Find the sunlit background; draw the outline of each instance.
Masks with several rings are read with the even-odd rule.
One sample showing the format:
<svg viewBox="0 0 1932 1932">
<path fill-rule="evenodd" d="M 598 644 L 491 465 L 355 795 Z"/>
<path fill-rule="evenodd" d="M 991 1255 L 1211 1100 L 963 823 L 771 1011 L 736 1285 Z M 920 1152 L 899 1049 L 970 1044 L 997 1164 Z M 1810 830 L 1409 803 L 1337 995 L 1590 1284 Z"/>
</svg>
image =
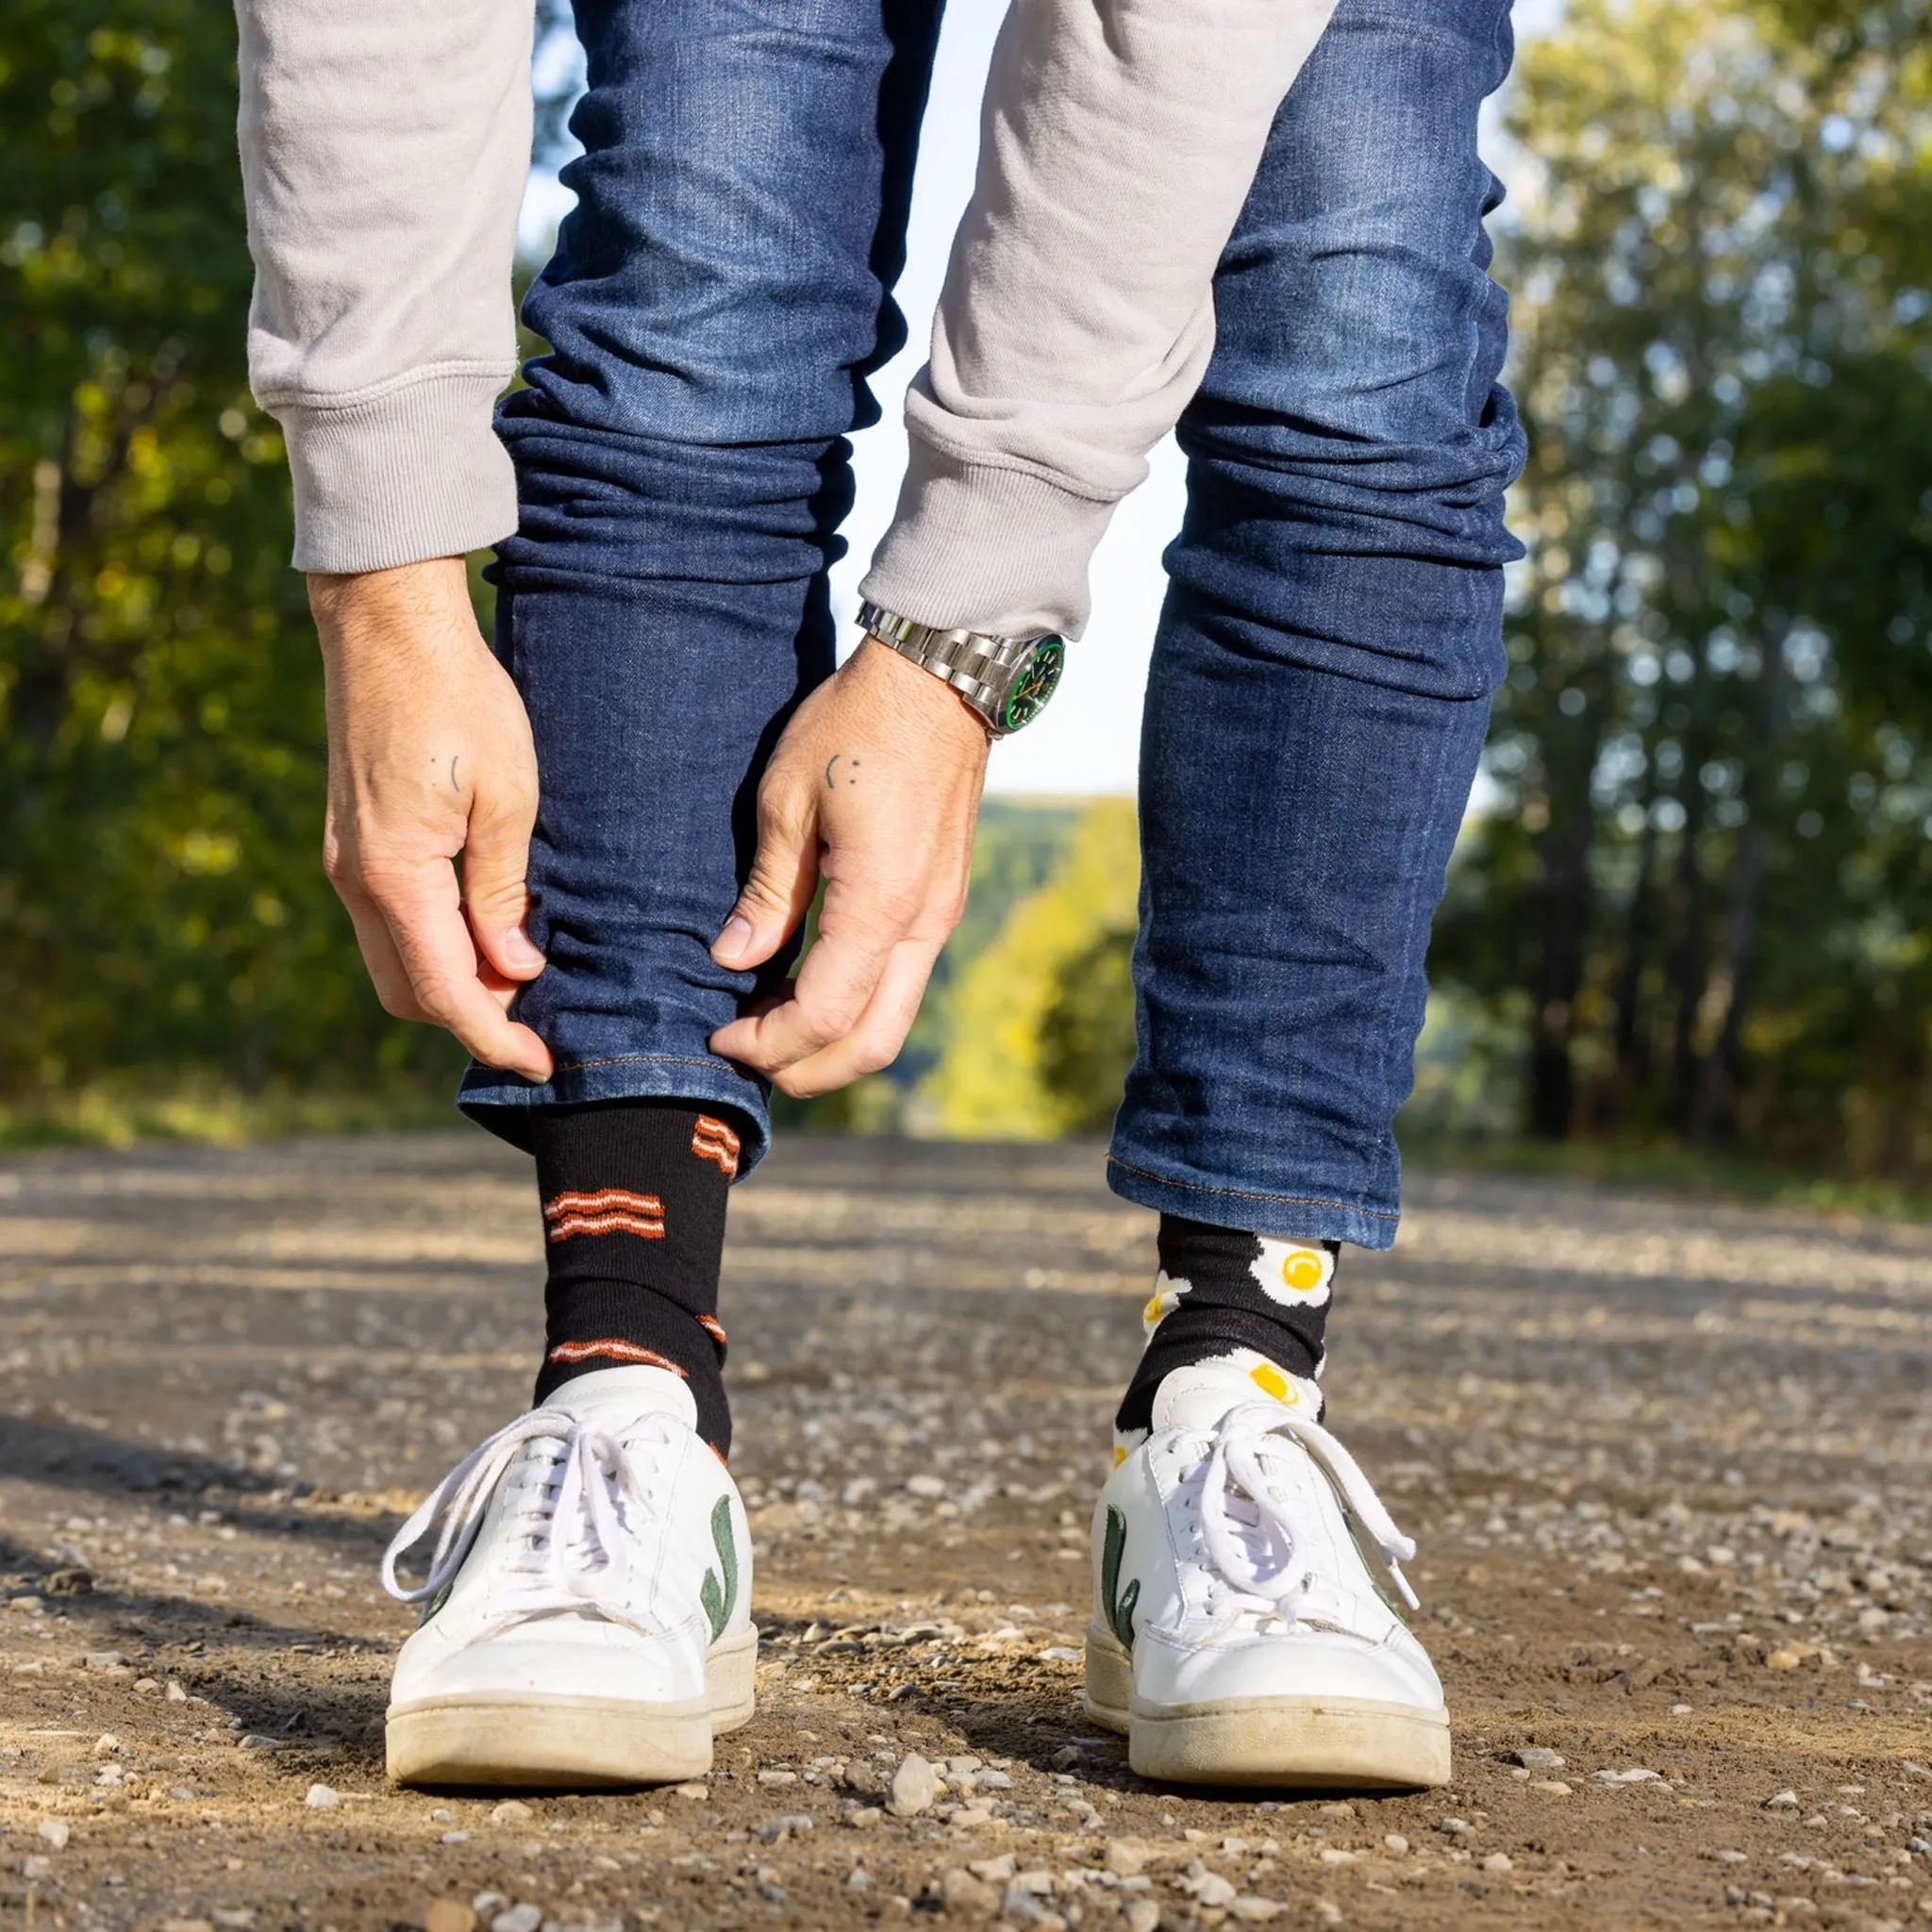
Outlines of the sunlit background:
<svg viewBox="0 0 1932 1932">
<path fill-rule="evenodd" d="M 1517 327 L 1511 370 L 1534 449 L 1511 515 L 1531 554 L 1511 576 L 1509 677 L 1438 929 L 1419 1093 L 1403 1124 L 1412 1151 L 1921 1194 L 1932 1174 L 1932 52 L 1924 0 L 1544 2 L 1519 16 L 1520 61 L 1485 134 L 1511 198 L 1494 225 Z M 380 1015 L 316 863 L 321 733 L 313 645 L 288 556 L 287 488 L 278 432 L 249 402 L 242 355 L 248 276 L 233 155 L 233 16 L 216 0 L 15 0 L 0 76 L 0 307 L 10 331 L 0 376 L 0 1133 L 14 1140 L 258 1131 L 441 1117 L 454 1059 L 445 1042 Z M 1182 475 L 1171 445 L 1118 517 L 1096 563 L 1094 621 L 1044 722 L 997 752 L 971 909 L 901 1064 L 808 1116 L 817 1127 L 1041 1137 L 1105 1129 L 1129 1048 L 1137 720 Z M 891 509 L 905 452 L 898 418 L 971 178 L 996 0 L 954 0 L 941 45 L 902 288 L 912 345 L 875 383 L 885 420 L 858 439 L 859 498 L 834 591 L 843 610 Z M 530 273 L 560 212 L 575 45 L 546 0 L 534 77 L 544 112 L 521 232 Z"/>
</svg>

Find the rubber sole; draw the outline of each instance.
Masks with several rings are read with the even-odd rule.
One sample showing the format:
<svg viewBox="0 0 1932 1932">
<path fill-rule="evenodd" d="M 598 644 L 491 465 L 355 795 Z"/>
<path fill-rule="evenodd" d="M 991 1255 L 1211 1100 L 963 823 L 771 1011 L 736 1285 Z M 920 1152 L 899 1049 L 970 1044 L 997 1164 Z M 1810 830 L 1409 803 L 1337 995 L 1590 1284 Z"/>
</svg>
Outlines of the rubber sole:
<svg viewBox="0 0 1932 1932">
<path fill-rule="evenodd" d="M 1090 1632 L 1086 1647 L 1084 1707 L 1093 1721 L 1128 1738 L 1130 1768 L 1143 1777 L 1173 1783 L 1318 1790 L 1424 1789 L 1447 1785 L 1453 1771 L 1448 1714 L 1399 1703 L 1314 1696 L 1234 1699 L 1177 1707 L 1158 1707 L 1134 1696 L 1129 1657 L 1116 1643 Z"/>
<path fill-rule="evenodd" d="M 714 1737 L 743 1725 L 753 1715 L 758 1633 L 753 1629 L 713 1647 L 708 1656 L 706 1698 L 682 1705 L 649 1705 L 620 1698 L 475 1694 L 425 1699 L 390 1708 L 386 1724 L 387 1774 L 393 1784 L 563 1789 L 660 1784 L 702 1776 L 711 1770 Z"/>
</svg>

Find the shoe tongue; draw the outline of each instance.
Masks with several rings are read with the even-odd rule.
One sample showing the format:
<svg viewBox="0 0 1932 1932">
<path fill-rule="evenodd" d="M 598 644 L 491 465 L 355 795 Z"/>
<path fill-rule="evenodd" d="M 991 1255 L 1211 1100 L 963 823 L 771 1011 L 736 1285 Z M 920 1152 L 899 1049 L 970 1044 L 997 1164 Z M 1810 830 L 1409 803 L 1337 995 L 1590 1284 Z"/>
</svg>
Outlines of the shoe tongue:
<svg viewBox="0 0 1932 1932">
<path fill-rule="evenodd" d="M 684 1378 L 668 1371 L 641 1365 L 625 1365 L 595 1371 L 572 1378 L 553 1392 L 543 1406 L 562 1410 L 581 1422 L 594 1422 L 605 1426 L 628 1424 L 650 1415 L 665 1414 L 694 1429 L 696 1422 L 695 1402 Z"/>
<path fill-rule="evenodd" d="M 1158 1386 L 1152 1407 L 1152 1424 L 1155 1432 L 1176 1429 L 1212 1431 L 1232 1408 L 1268 1399 L 1311 1421 L 1319 1419 L 1322 1399 L 1313 1381 L 1289 1374 L 1257 1351 L 1239 1349 L 1171 1371 Z"/>
</svg>

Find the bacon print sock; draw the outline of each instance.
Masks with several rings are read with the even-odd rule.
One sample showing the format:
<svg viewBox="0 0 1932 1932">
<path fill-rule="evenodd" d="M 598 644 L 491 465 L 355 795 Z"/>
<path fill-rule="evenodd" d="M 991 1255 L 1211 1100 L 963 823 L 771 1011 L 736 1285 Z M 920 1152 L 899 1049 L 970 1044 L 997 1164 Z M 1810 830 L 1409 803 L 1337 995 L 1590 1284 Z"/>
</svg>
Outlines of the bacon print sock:
<svg viewBox="0 0 1932 1932">
<path fill-rule="evenodd" d="M 1116 1459 L 1146 1438 L 1157 1389 L 1169 1373 L 1210 1361 L 1226 1361 L 1275 1400 L 1312 1401 L 1317 1421 L 1324 1407 L 1317 1384 L 1324 1360 L 1324 1329 L 1340 1243 L 1263 1236 L 1162 1214 L 1158 1233 L 1158 1273 L 1142 1315 L 1146 1347 L 1115 1419 Z"/>
<path fill-rule="evenodd" d="M 729 1413 L 721 1374 L 727 1344 L 717 1308 L 728 1187 L 738 1169 L 740 1137 L 726 1119 L 675 1101 L 644 1100 L 539 1110 L 533 1136 L 547 1255 L 545 1355 L 534 1391 L 537 1405 L 575 1375 L 627 1363 L 660 1367 L 686 1378 L 696 1404 L 698 1432 L 723 1457 L 729 1450 Z"/>
</svg>

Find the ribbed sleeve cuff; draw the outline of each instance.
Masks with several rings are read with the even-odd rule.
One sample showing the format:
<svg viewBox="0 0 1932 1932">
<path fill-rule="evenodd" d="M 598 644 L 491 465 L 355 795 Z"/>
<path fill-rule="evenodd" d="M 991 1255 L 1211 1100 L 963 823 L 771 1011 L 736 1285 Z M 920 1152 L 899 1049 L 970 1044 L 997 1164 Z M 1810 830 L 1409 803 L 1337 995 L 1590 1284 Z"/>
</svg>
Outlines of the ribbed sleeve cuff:
<svg viewBox="0 0 1932 1932">
<path fill-rule="evenodd" d="M 938 450 L 915 435 L 894 522 L 875 552 L 860 594 L 889 609 L 924 624 L 1013 636 L 1055 632 L 1077 638 L 1090 616 L 1089 564 L 1115 508 L 1114 500 L 1080 496 L 1029 472 L 973 462 Z"/>
<path fill-rule="evenodd" d="M 285 430 L 293 483 L 295 522 L 294 568 L 308 572 L 348 573 L 382 569 L 487 547 L 513 532 L 518 522 L 512 462 L 492 428 L 493 401 L 510 375 L 510 367 L 472 365 L 411 378 L 371 394 L 324 402 L 264 401 Z"/>
</svg>

